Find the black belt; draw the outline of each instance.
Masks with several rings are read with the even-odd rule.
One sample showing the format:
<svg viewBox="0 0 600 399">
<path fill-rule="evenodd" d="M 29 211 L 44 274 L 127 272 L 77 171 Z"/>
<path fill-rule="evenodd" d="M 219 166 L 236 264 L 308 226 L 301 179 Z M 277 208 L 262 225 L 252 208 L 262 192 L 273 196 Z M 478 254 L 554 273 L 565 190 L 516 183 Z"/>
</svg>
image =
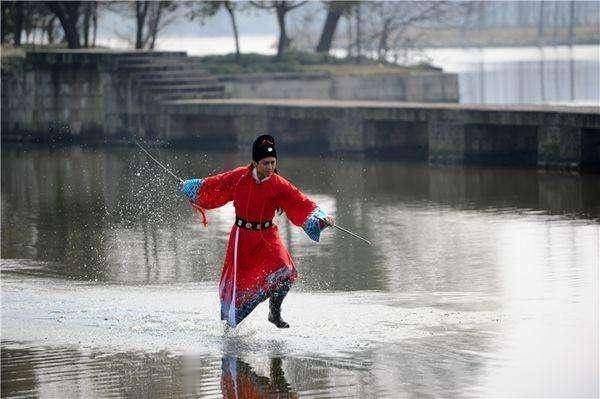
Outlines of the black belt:
<svg viewBox="0 0 600 399">
<path fill-rule="evenodd" d="M 251 230 L 258 230 L 265 229 L 269 228 L 273 226 L 273 224 L 272 220 L 270 220 L 262 222 L 255 222 L 247 221 L 241 218 L 236 216 L 236 220 L 235 224 L 239 227 L 245 228 Z"/>
</svg>

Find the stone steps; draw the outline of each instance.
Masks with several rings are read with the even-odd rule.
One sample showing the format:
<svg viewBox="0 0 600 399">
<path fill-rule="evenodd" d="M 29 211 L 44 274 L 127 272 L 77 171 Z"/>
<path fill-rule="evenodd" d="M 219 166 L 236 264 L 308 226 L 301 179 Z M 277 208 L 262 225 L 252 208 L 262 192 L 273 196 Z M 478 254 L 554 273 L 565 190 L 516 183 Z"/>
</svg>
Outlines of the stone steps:
<svg viewBox="0 0 600 399">
<path fill-rule="evenodd" d="M 119 53 L 116 57 L 117 61 L 125 60 L 140 59 L 174 58 L 188 58 L 186 51 L 167 51 L 145 50 L 133 50 Z"/>
<path fill-rule="evenodd" d="M 131 96 L 129 100 L 128 111 L 132 116 L 129 123 L 132 129 L 140 134 L 153 135 L 160 126 L 161 104 L 166 101 L 204 99 L 220 99 L 225 98 L 225 85 L 219 82 L 216 77 L 206 72 L 203 68 L 203 64 L 198 57 L 187 57 L 184 52 L 184 56 L 180 54 L 157 57 L 144 54 L 120 57 L 117 62 L 117 71 L 131 92 Z"/>
<path fill-rule="evenodd" d="M 156 96 L 155 99 L 158 102 L 168 101 L 185 100 L 208 99 L 221 99 L 228 98 L 225 93 L 217 92 L 207 92 L 203 93 L 199 93 L 179 94 L 161 94 Z"/>
<path fill-rule="evenodd" d="M 220 82 L 216 77 L 208 75 L 203 75 L 199 77 L 175 77 L 177 78 L 157 76 L 152 78 L 140 79 L 135 80 L 135 83 L 139 86 L 167 86 L 172 85 L 172 86 L 189 84 L 190 85 L 215 84 Z"/>
<path fill-rule="evenodd" d="M 130 74 L 131 78 L 135 81 L 145 80 L 160 79 L 186 79 L 184 78 L 195 79 L 211 77 L 214 76 L 203 70 L 186 71 L 186 70 L 169 70 L 165 71 L 146 71 L 138 72 Z"/>
<path fill-rule="evenodd" d="M 144 86 L 141 90 L 152 93 L 156 93 L 165 92 L 176 94 L 177 93 L 193 93 L 208 92 L 206 91 L 215 92 L 224 91 L 224 85 L 220 84 L 206 85 L 198 85 L 184 84 L 186 85 L 156 86 Z"/>
<path fill-rule="evenodd" d="M 119 69 L 120 71 L 131 74 L 132 73 L 152 72 L 169 71 L 191 71 L 202 70 L 202 64 L 198 63 L 164 63 L 155 63 L 135 65 L 120 66 Z"/>
<path fill-rule="evenodd" d="M 133 65 L 152 62 L 177 62 L 198 61 L 200 57 L 191 57 L 187 56 L 185 52 L 175 52 L 177 53 L 161 54 L 149 54 L 145 53 L 135 54 L 130 54 L 118 57 L 116 61 L 119 66 Z"/>
<path fill-rule="evenodd" d="M 141 69 L 152 67 L 159 67 L 157 66 L 166 67 L 187 67 L 192 66 L 192 67 L 204 65 L 201 61 L 197 60 L 192 60 L 183 58 L 181 59 L 165 59 L 147 60 L 139 62 L 135 60 L 131 60 L 126 62 L 122 61 L 118 63 L 117 67 L 122 70 Z"/>
</svg>

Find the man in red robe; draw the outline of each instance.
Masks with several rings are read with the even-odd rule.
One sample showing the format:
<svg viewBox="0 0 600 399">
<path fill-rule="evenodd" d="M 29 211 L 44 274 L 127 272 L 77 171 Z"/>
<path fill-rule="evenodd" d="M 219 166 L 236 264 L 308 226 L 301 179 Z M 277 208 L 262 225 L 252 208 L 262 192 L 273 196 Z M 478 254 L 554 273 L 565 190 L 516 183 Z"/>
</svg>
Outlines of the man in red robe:
<svg viewBox="0 0 600 399">
<path fill-rule="evenodd" d="M 276 168 L 277 160 L 274 137 L 263 134 L 254 141 L 252 151 L 252 164 L 202 179 L 190 179 L 182 183 L 181 189 L 188 197 L 193 206 L 204 214 L 204 209 L 214 209 L 232 201 L 236 212 L 236 220 L 231 230 L 219 287 L 221 303 L 221 319 L 226 321 L 230 327 L 235 327 L 260 303 L 266 299 L 270 299 L 269 321 L 281 328 L 288 328 L 289 324 L 281 318 L 281 303 L 297 277 L 295 265 L 272 220 L 278 210 L 282 210 L 293 224 L 302 226 L 311 239 L 319 242 L 320 232 L 335 221 L 286 179 L 279 175 Z"/>
</svg>

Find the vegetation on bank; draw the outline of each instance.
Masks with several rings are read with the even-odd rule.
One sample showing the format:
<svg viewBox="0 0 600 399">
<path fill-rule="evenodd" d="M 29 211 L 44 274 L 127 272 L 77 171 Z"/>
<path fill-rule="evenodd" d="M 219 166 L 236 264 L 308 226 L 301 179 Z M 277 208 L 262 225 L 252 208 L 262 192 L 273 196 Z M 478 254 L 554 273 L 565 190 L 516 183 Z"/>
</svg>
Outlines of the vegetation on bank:
<svg viewBox="0 0 600 399">
<path fill-rule="evenodd" d="M 206 70 L 212 74 L 220 75 L 231 74 L 295 72 L 326 72 L 336 75 L 364 75 L 389 73 L 398 74 L 407 74 L 412 71 L 439 70 L 427 64 L 421 64 L 411 67 L 402 66 L 388 62 L 382 62 L 364 57 L 358 58 L 341 58 L 332 56 L 328 54 L 296 51 L 289 51 L 282 56 L 256 54 L 252 53 L 238 55 L 234 53 L 225 55 L 215 55 L 199 57 Z"/>
<path fill-rule="evenodd" d="M 289 51 L 281 57 L 252 53 L 216 55 L 197 57 L 204 65 L 203 69 L 212 74 L 219 75 L 258 73 L 311 73 L 325 72 L 335 75 L 351 75 L 396 74 L 409 74 L 415 71 L 441 70 L 425 63 L 409 67 L 387 62 L 378 61 L 364 57 L 359 58 L 355 57 L 340 58 L 328 54 L 297 51 Z M 35 51 L 68 49 L 64 46 L 57 45 L 47 46 L 39 46 L 26 45 L 19 47 L 14 47 L 10 45 L 2 45 L 2 69 L 21 66 L 24 60 L 27 51 Z M 90 52 L 103 51 L 111 51 L 107 48 L 88 49 Z"/>
</svg>

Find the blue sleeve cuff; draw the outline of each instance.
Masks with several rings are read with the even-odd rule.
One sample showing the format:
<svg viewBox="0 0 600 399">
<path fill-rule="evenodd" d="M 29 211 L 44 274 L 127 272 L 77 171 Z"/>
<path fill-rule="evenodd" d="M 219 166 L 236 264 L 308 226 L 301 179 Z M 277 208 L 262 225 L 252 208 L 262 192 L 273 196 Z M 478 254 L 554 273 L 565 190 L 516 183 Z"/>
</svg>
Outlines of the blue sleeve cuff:
<svg viewBox="0 0 600 399">
<path fill-rule="evenodd" d="M 197 194 L 203 183 L 203 179 L 190 179 L 184 181 L 181 186 L 180 191 L 186 195 L 190 201 L 195 201 Z"/>
<path fill-rule="evenodd" d="M 317 207 L 309 217 L 304 224 L 303 227 L 304 230 L 309 237 L 311 239 L 316 242 L 319 242 L 320 238 L 320 234 L 322 230 L 323 223 L 318 218 L 324 218 L 328 215 L 324 211 Z"/>
</svg>

